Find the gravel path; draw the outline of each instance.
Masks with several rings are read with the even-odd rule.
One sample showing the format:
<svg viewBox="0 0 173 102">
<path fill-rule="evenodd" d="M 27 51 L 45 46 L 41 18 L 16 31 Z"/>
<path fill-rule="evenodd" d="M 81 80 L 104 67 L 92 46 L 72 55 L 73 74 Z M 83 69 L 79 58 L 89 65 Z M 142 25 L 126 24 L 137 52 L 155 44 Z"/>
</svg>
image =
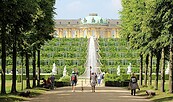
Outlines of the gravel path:
<svg viewBox="0 0 173 102">
<path fill-rule="evenodd" d="M 96 88 L 96 92 L 91 92 L 91 88 L 87 86 L 85 86 L 83 91 L 82 93 L 81 87 L 76 87 L 76 91 L 74 92 L 71 91 L 71 87 L 66 87 L 58 88 L 54 89 L 56 90 L 48 91 L 44 94 L 37 97 L 33 98 L 29 101 L 27 102 L 153 102 L 151 101 L 145 97 L 140 96 L 136 95 L 137 96 L 132 96 L 130 95 L 130 91 L 120 87 L 107 87 L 97 86 Z"/>
</svg>

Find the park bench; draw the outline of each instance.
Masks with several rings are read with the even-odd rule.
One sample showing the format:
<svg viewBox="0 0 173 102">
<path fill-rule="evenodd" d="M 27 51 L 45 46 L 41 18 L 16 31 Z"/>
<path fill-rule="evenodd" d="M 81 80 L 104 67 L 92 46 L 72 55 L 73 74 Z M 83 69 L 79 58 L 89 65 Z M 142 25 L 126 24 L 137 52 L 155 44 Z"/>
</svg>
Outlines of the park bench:
<svg viewBox="0 0 173 102">
<path fill-rule="evenodd" d="M 155 91 L 151 90 L 146 90 L 146 94 L 150 96 L 155 96 L 156 95 Z"/>
</svg>

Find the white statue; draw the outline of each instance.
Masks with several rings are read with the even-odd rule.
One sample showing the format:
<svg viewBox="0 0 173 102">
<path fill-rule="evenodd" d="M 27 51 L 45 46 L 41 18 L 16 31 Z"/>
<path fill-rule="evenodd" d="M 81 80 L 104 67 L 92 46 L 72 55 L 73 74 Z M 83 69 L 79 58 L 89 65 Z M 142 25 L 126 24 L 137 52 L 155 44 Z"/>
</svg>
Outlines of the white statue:
<svg viewBox="0 0 173 102">
<path fill-rule="evenodd" d="M 66 71 L 67 73 L 66 67 L 65 65 L 63 72 L 63 77 L 66 76 Z"/>
<path fill-rule="evenodd" d="M 57 70 L 56 65 L 57 64 L 53 63 L 52 73 L 53 75 L 57 74 Z"/>
<path fill-rule="evenodd" d="M 165 74 L 169 74 L 169 67 L 170 69 L 169 65 L 169 61 L 166 69 L 165 72 Z"/>
<path fill-rule="evenodd" d="M 118 65 L 117 71 L 117 75 L 120 75 L 120 65 Z"/>
<path fill-rule="evenodd" d="M 129 65 L 127 69 L 128 69 L 127 72 L 127 74 L 131 74 L 131 63 L 129 63 Z"/>
</svg>

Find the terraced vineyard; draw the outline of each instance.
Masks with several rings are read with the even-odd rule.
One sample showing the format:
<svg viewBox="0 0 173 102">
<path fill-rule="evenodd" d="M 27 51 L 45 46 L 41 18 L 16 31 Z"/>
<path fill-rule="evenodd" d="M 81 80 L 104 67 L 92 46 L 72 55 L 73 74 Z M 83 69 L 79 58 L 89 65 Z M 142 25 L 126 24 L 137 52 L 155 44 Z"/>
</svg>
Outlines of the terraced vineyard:
<svg viewBox="0 0 173 102">
<path fill-rule="evenodd" d="M 105 38 L 100 38 L 98 39 L 99 45 L 99 53 L 101 57 L 100 62 L 101 60 L 102 66 L 101 70 L 105 72 L 114 73 L 118 72 L 117 71 L 117 68 L 120 64 L 121 73 L 125 73 L 127 72 L 127 68 L 131 62 L 132 71 L 135 72 L 139 72 L 139 67 L 140 63 L 139 58 L 139 53 L 137 51 L 131 50 L 129 48 L 127 43 L 122 39 Z"/>
<path fill-rule="evenodd" d="M 83 38 L 54 38 L 54 39 L 47 43 L 42 47 L 41 56 L 41 66 L 42 72 L 51 72 L 52 70 L 53 63 L 55 63 L 58 70 L 58 73 L 62 73 L 65 66 L 67 67 L 67 72 L 71 72 L 74 68 L 77 68 L 79 72 L 79 74 L 83 73 L 84 69 L 84 64 L 86 60 L 87 48 L 87 40 L 89 39 Z"/>
<path fill-rule="evenodd" d="M 51 72 L 53 63 L 55 63 L 58 69 L 58 73 L 62 73 L 63 69 L 66 65 L 67 68 L 67 71 L 70 72 L 75 68 L 77 68 L 79 72 L 79 74 L 82 74 L 84 71 L 84 65 L 86 61 L 87 49 L 87 45 L 88 39 L 86 38 L 54 38 L 54 39 L 47 43 L 42 47 L 41 56 L 41 66 L 42 72 Z M 121 73 L 125 73 L 127 72 L 127 68 L 130 62 L 132 65 L 132 71 L 135 72 L 139 72 L 139 53 L 133 50 L 130 50 L 126 42 L 121 39 L 105 38 L 100 38 L 98 39 L 99 47 L 99 53 L 101 57 L 100 60 L 102 64 L 101 69 L 103 72 L 116 73 L 117 69 L 117 68 L 120 64 Z"/>
</svg>

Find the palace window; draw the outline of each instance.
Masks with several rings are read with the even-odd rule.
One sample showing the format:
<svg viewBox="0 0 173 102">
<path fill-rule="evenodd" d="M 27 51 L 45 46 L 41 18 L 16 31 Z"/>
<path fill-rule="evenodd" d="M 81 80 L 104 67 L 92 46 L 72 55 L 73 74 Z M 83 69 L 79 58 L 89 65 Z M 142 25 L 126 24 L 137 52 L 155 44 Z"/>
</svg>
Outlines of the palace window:
<svg viewBox="0 0 173 102">
<path fill-rule="evenodd" d="M 111 33 L 111 37 L 113 38 L 117 37 L 115 35 L 115 30 L 112 30 Z"/>
<path fill-rule="evenodd" d="M 76 32 L 75 30 L 72 30 L 72 38 L 75 38 Z"/>
<path fill-rule="evenodd" d="M 104 38 L 104 31 L 102 29 L 100 32 L 100 38 Z"/>
<path fill-rule="evenodd" d="M 84 38 L 86 38 L 87 34 L 87 30 L 85 28 L 84 33 Z"/>
<path fill-rule="evenodd" d="M 67 36 L 67 30 L 64 30 L 63 33 L 63 37 L 66 38 Z"/>
</svg>

